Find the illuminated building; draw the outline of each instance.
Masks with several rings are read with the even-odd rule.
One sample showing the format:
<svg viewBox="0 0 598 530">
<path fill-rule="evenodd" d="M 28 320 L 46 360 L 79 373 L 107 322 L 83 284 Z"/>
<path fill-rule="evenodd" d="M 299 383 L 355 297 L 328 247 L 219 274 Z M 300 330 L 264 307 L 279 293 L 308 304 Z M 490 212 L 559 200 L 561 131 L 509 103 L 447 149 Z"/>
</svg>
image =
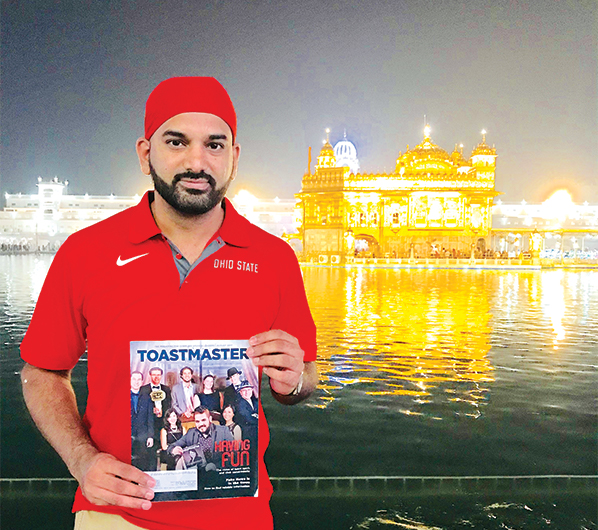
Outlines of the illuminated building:
<svg viewBox="0 0 598 530">
<path fill-rule="evenodd" d="M 558 259 L 567 258 L 598 259 L 598 205 L 574 204 L 567 190 L 559 190 L 543 203 L 509 203 L 498 200 L 491 206 L 491 228 L 487 235 L 477 234 L 476 244 L 481 247 L 481 238 L 491 254 L 506 253 L 508 257 L 517 257 L 532 250 L 541 251 L 540 257 Z M 50 181 L 38 180 L 36 194 L 5 194 L 6 207 L 0 212 L 0 251 L 55 251 L 69 235 L 139 202 L 141 196 L 89 195 L 72 195 L 67 193 L 67 182 L 61 182 L 56 178 Z M 300 234 L 295 233 L 295 225 L 303 221 L 301 208 L 295 209 L 296 199 L 261 199 L 243 189 L 230 199 L 239 213 L 268 232 L 288 240 L 296 251 L 301 252 Z M 343 162 L 358 167 L 359 163 L 354 146 L 345 138 L 341 143 L 340 157 L 345 156 Z M 315 260 L 319 262 L 340 263 L 339 255 L 316 252 Z M 414 244 L 413 255 L 426 258 L 433 257 L 431 246 L 429 255 L 419 253 L 423 251 Z M 367 226 L 348 230 L 348 235 L 366 233 Z M 325 156 L 333 157 L 339 161 L 330 145 Z M 472 244 L 475 237 L 465 236 L 465 244 Z M 392 223 L 390 229 L 393 235 L 401 233 Z M 429 230 L 437 238 L 440 230 Z M 314 262 L 314 252 L 306 257 Z M 475 254 L 481 258 L 479 249 Z M 344 168 L 333 168 L 344 172 Z M 358 262 L 364 259 L 354 258 Z"/>
<path fill-rule="evenodd" d="M 37 194 L 5 193 L 6 206 L 0 213 L 0 251 L 56 251 L 69 235 L 136 204 L 140 201 L 141 195 L 127 196 L 105 195 L 73 195 L 66 193 L 68 181 L 63 182 L 56 178 L 46 182 L 40 177 L 37 184 Z M 231 201 L 238 211 L 252 222 L 267 231 L 280 237 L 294 231 L 294 199 L 259 199 L 242 189 Z"/>
<path fill-rule="evenodd" d="M 491 247 L 499 252 L 506 252 L 511 256 L 534 249 L 541 252 L 541 257 L 560 258 L 562 253 L 567 257 L 576 257 L 595 260 L 598 256 L 598 205 L 590 205 L 587 201 L 582 204 L 575 204 L 567 190 L 558 190 L 548 199 L 540 204 L 528 203 L 524 200 L 519 203 L 508 203 L 498 200 L 492 209 Z"/>
<path fill-rule="evenodd" d="M 308 172 L 303 176 L 301 193 L 296 194 L 298 201 L 296 213 L 299 235 L 303 241 L 304 257 L 324 263 L 340 263 L 361 255 L 373 257 L 426 257 L 446 252 L 469 255 L 473 246 L 484 252 L 489 242 L 492 218 L 492 199 L 499 194 L 495 189 L 496 150 L 485 143 L 485 131 L 482 131 L 482 140 L 473 150 L 468 160 L 464 159 L 462 145 L 450 154 L 432 142 L 429 126 L 425 126 L 423 142 L 399 154 L 394 171 L 390 173 L 356 173 L 354 168 L 358 168 L 356 152 L 350 149 L 345 138 L 340 152 L 352 155 L 352 163 L 337 159 L 338 150 L 332 146 L 327 138 L 321 150 L 313 174 L 310 161 Z"/>
<path fill-rule="evenodd" d="M 6 207 L 0 214 L 0 242 L 2 250 L 32 250 L 55 251 L 70 234 L 95 223 L 139 202 L 141 196 L 119 197 L 112 195 L 99 196 L 93 195 L 72 195 L 65 193 L 69 181 L 62 182 L 57 177 L 47 182 L 39 177 L 37 185 L 37 194 L 5 194 Z"/>
</svg>

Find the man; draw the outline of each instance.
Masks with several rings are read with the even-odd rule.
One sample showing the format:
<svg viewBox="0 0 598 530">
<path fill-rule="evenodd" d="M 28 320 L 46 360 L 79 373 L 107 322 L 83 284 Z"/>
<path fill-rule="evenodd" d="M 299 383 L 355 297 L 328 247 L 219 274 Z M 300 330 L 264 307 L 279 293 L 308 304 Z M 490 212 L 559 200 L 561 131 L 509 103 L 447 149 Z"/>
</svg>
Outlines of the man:
<svg viewBox="0 0 598 530">
<path fill-rule="evenodd" d="M 237 392 L 241 385 L 241 380 L 240 378 L 241 374 L 236 367 L 228 368 L 227 375 L 227 380 L 230 380 L 230 385 L 225 388 L 223 395 L 223 400 L 224 406 L 231 405 L 235 405 L 237 401 L 238 396 L 238 392 Z"/>
<path fill-rule="evenodd" d="M 198 456 L 190 462 L 186 462 L 186 467 L 198 467 L 209 471 L 221 467 L 221 459 L 215 449 L 215 444 L 222 441 L 233 441 L 233 436 L 230 430 L 225 426 L 216 425 L 211 422 L 211 414 L 209 410 L 204 407 L 199 407 L 194 411 L 195 427 L 188 430 L 184 436 L 169 446 L 167 450 L 170 455 L 177 456 L 183 456 L 185 448 L 192 447 L 196 449 Z M 178 461 L 181 463 L 184 459 Z"/>
<path fill-rule="evenodd" d="M 150 382 L 140 388 L 140 394 L 148 395 L 152 403 L 152 409 L 154 425 L 154 439 L 156 447 L 159 445 L 159 434 L 163 424 L 163 414 L 171 407 L 171 392 L 169 387 L 161 383 L 163 371 L 160 367 L 152 367 L 149 372 Z"/>
<path fill-rule="evenodd" d="M 73 508 L 80 529 L 119 528 L 125 520 L 147 530 L 222 527 L 222 513 L 242 513 L 248 528 L 273 528 L 269 502 L 272 491 L 263 459 L 268 442 L 268 427 L 260 405 L 259 415 L 259 495 L 255 497 L 152 503 L 154 479 L 130 464 L 129 354 L 131 341 L 192 340 L 236 340 L 247 336 L 250 346 L 246 353 L 262 374 L 267 374 L 273 397 L 282 404 L 294 404 L 308 397 L 317 384 L 315 327 L 308 307 L 299 266 L 291 248 L 283 241 L 255 227 L 236 212 L 224 195 L 236 175 L 241 146 L 236 142 L 237 122 L 234 108 L 224 88 L 213 78 L 188 77 L 165 80 L 152 92 L 146 104 L 145 133 L 135 144 L 142 171 L 152 177 L 156 191 L 145 194 L 140 204 L 70 236 L 57 253 L 49 271 L 21 349 L 26 364 L 22 372 L 24 397 L 34 420 L 80 484 Z M 88 347 L 88 401 L 83 419 L 79 416 L 70 378 L 71 370 Z M 220 267 L 219 263 L 253 263 L 253 271 Z"/>
<path fill-rule="evenodd" d="M 172 401 L 173 407 L 178 415 L 180 416 L 182 421 L 189 421 L 193 416 L 193 396 L 197 393 L 199 393 L 199 386 L 192 382 L 193 370 L 189 367 L 183 367 L 180 371 L 181 382 L 173 386 L 172 393 Z"/>
<path fill-rule="evenodd" d="M 131 433 L 132 455 L 132 463 L 137 467 L 144 470 L 156 470 L 156 459 L 152 457 L 151 449 L 154 445 L 154 423 L 152 411 L 153 407 L 149 395 L 140 391 L 143 380 L 143 373 L 136 371 L 131 374 Z"/>
<path fill-rule="evenodd" d="M 235 417 L 235 421 L 241 426 L 243 439 L 248 438 L 253 442 L 257 438 L 258 426 L 258 401 L 253 392 L 253 387 L 248 381 L 244 381 L 239 388 L 239 398 L 236 404 L 237 411 Z"/>
</svg>

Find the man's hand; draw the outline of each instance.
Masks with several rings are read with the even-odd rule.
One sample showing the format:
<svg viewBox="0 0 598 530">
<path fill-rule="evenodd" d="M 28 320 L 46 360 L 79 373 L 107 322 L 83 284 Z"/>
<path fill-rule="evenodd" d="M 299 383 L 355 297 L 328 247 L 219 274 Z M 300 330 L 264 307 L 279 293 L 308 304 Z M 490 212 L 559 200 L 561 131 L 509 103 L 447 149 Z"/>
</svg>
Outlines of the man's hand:
<svg viewBox="0 0 598 530">
<path fill-rule="evenodd" d="M 84 496 L 91 502 L 98 505 L 113 505 L 130 508 L 149 510 L 152 505 L 150 501 L 155 496 L 151 488 L 155 485 L 155 480 L 135 467 L 124 463 L 107 453 L 97 453 L 88 465 L 86 470 L 81 477 L 75 476 L 79 483 Z"/>
<path fill-rule="evenodd" d="M 153 447 L 153 445 L 154 441 L 152 437 L 148 438 L 146 442 L 146 446 L 149 448 Z"/>
<path fill-rule="evenodd" d="M 70 371 L 50 371 L 26 364 L 21 373 L 25 401 L 35 422 L 44 436 L 58 452 L 77 481 L 87 499 L 98 505 L 116 505 L 130 508 L 149 509 L 154 493 L 150 488 L 155 487 L 155 480 L 135 467 L 118 460 L 110 454 L 99 452 L 92 442 L 79 414 L 70 379 Z"/>
<path fill-rule="evenodd" d="M 249 339 L 250 346 L 247 351 L 247 355 L 251 358 L 254 365 L 263 367 L 263 373 L 269 377 L 271 389 L 275 398 L 283 404 L 293 404 L 303 400 L 309 396 L 317 384 L 317 374 L 314 363 L 304 363 L 304 352 L 301 348 L 297 339 L 291 335 L 281 330 L 271 330 L 254 336 Z M 290 395 L 298 386 L 302 377 L 302 388 L 299 395 Z"/>
<path fill-rule="evenodd" d="M 297 339 L 289 334 L 281 330 L 272 330 L 251 337 L 249 341 L 250 347 L 247 351 L 247 355 L 252 359 L 254 365 L 263 367 L 263 373 L 269 376 L 271 389 L 279 395 L 289 395 L 297 386 L 304 369 L 303 357 L 304 353 L 300 347 Z"/>
<path fill-rule="evenodd" d="M 181 455 L 183 454 L 183 450 L 182 447 L 178 446 L 176 446 L 172 449 L 171 454 L 177 456 L 177 455 Z"/>
</svg>

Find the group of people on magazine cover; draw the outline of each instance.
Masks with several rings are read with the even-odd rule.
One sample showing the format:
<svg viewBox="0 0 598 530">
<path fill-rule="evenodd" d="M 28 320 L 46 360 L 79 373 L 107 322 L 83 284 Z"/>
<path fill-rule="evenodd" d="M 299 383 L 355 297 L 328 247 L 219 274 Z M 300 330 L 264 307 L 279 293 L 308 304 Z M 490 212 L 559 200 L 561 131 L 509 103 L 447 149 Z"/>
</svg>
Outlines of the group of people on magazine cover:
<svg viewBox="0 0 598 530">
<path fill-rule="evenodd" d="M 215 450 L 221 441 L 234 442 L 230 447 L 240 446 L 245 440 L 245 446 L 251 448 L 251 454 L 257 446 L 258 402 L 253 385 L 247 380 L 241 379 L 243 373 L 236 367 L 229 367 L 225 381 L 229 384 L 222 389 L 221 379 L 212 374 L 205 375 L 200 383 L 194 382 L 195 377 L 192 367 L 186 366 L 179 371 L 180 381 L 171 388 L 163 383 L 163 368 L 154 365 L 148 372 L 149 382 L 144 385 L 144 373 L 135 370 L 131 374 L 131 432 L 133 465 L 145 471 L 184 469 L 196 466 L 208 470 L 220 467 L 222 461 Z"/>
</svg>

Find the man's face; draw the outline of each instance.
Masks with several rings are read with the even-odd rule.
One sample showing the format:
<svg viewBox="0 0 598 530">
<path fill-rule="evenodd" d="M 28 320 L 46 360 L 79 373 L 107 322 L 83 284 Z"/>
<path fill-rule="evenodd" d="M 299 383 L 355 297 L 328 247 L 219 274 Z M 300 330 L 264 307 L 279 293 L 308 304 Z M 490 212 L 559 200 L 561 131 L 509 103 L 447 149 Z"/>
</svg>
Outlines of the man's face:
<svg viewBox="0 0 598 530">
<path fill-rule="evenodd" d="M 158 370 L 153 370 L 151 371 L 150 372 L 150 377 L 152 384 L 156 386 L 160 385 L 161 381 L 161 377 L 162 375 L 160 371 Z"/>
<path fill-rule="evenodd" d="M 211 422 L 210 417 L 210 411 L 205 412 L 200 414 L 200 413 L 195 414 L 195 423 L 196 427 L 200 432 L 205 434 L 208 430 Z"/>
<path fill-rule="evenodd" d="M 226 123 L 220 118 L 211 114 L 201 113 L 183 113 L 169 119 L 156 130 L 149 142 L 149 149 L 146 160 L 140 151 L 138 142 L 138 152 L 144 172 L 151 175 L 157 192 L 160 196 L 172 209 L 185 216 L 195 216 L 205 214 L 221 203 L 231 182 L 235 178 L 240 147 L 232 144 L 232 132 Z"/>
<path fill-rule="evenodd" d="M 142 385 L 142 378 L 141 374 L 137 373 L 133 373 L 131 376 L 131 390 L 137 393 Z"/>
<path fill-rule="evenodd" d="M 192 377 L 192 371 L 188 369 L 186 369 L 182 371 L 181 377 L 183 380 L 183 381 L 187 383 L 191 381 Z"/>
<path fill-rule="evenodd" d="M 251 398 L 253 391 L 251 387 L 245 387 L 240 390 L 240 393 L 243 399 L 249 400 Z"/>
<path fill-rule="evenodd" d="M 233 374 L 230 378 L 232 384 L 234 385 L 238 385 L 240 381 L 240 374 L 236 373 L 237 374 Z"/>
</svg>

